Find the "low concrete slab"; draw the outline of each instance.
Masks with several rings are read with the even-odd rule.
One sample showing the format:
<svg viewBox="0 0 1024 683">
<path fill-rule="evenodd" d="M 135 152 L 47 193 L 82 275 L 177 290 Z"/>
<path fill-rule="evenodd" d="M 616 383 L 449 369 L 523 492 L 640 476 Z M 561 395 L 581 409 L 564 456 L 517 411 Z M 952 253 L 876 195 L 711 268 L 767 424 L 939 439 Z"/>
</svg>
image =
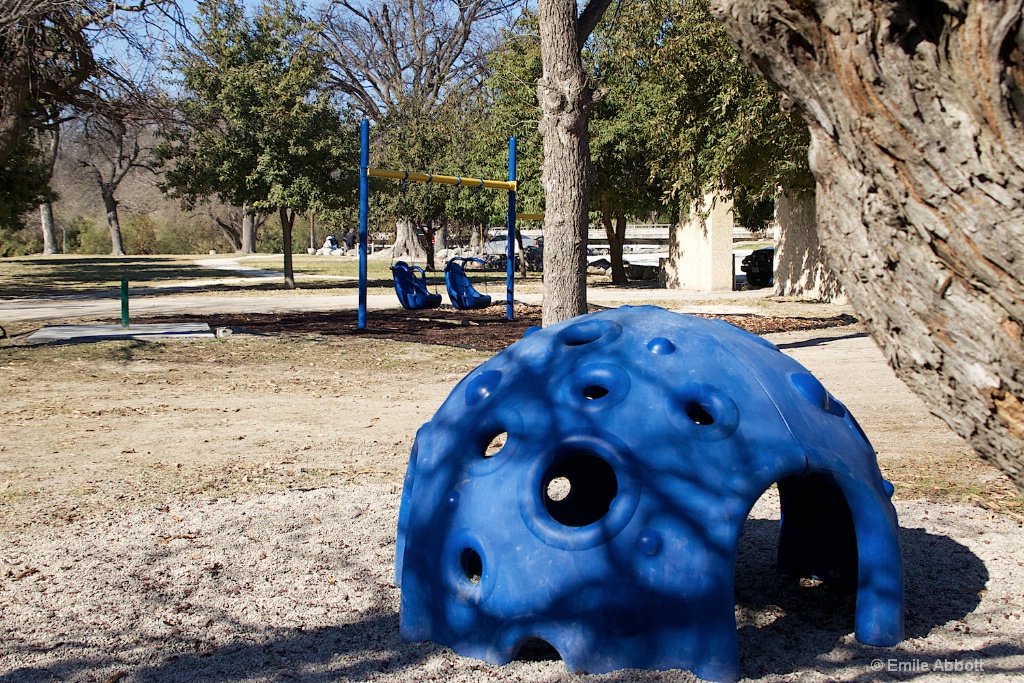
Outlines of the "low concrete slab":
<svg viewBox="0 0 1024 683">
<path fill-rule="evenodd" d="M 59 325 L 43 327 L 28 336 L 27 342 L 37 344 L 66 341 L 96 341 L 126 339 L 157 341 L 203 338 L 214 338 L 215 334 L 206 323 L 169 323 L 165 324 L 145 324 L 131 325 L 126 328 L 119 325 Z"/>
</svg>

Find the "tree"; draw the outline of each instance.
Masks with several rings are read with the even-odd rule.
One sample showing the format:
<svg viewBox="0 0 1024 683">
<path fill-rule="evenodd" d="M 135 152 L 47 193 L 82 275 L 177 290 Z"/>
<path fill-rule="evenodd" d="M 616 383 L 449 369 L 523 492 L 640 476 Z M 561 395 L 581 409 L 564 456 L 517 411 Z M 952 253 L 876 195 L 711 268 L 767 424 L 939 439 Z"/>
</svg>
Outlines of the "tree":
<svg viewBox="0 0 1024 683">
<path fill-rule="evenodd" d="M 256 141 L 237 120 L 231 118 L 243 103 L 254 96 L 243 77 L 251 57 L 247 52 L 249 26 L 244 15 L 244 5 L 239 2 L 212 2 L 199 5 L 197 19 L 198 35 L 188 43 L 179 45 L 177 53 L 170 58 L 171 65 L 182 74 L 181 86 L 184 94 L 175 101 L 176 121 L 161 131 L 167 143 L 158 146 L 158 161 L 162 166 L 173 160 L 166 172 L 160 189 L 180 199 L 186 208 L 190 209 L 216 195 L 226 205 L 241 209 L 241 229 L 228 230 L 228 238 L 244 253 L 255 253 L 258 226 L 261 222 L 252 205 L 257 190 L 249 185 L 247 178 L 255 172 L 257 152 Z"/>
<path fill-rule="evenodd" d="M 749 62 L 775 84 L 811 127 L 811 165 L 817 181 L 817 212 L 822 242 L 856 310 L 900 377 L 985 458 L 1000 467 L 1024 493 L 1024 222 L 1024 95 L 1024 18 L 1021 0 L 1010 2 L 805 1 L 766 4 L 752 0 L 715 0 L 715 10 Z"/>
<path fill-rule="evenodd" d="M 47 183 L 49 177 L 47 168 L 41 163 L 39 150 L 35 145 L 34 136 L 27 134 L 19 138 L 17 147 L 8 154 L 6 161 L 0 163 L 0 257 L 37 251 L 39 232 L 35 233 L 31 239 L 27 239 L 21 234 L 25 228 L 20 217 L 27 211 L 53 196 Z"/>
<path fill-rule="evenodd" d="M 90 111 L 75 121 L 72 131 L 75 159 L 93 180 L 100 191 L 111 239 L 111 255 L 125 255 L 119 218 L 117 192 L 118 188 L 131 171 L 138 169 L 153 170 L 156 141 L 154 133 L 154 111 L 160 109 L 156 96 L 150 93 L 131 93 L 116 85 L 111 95 L 96 95 Z"/>
<path fill-rule="evenodd" d="M 46 174 L 47 180 L 52 178 L 60 146 L 60 128 L 61 124 L 58 116 L 51 116 L 50 125 L 35 129 L 35 143 L 39 153 L 40 164 Z M 40 224 L 43 241 L 43 255 L 51 255 L 57 253 L 52 197 L 48 196 L 39 204 L 40 214 Z"/>
<path fill-rule="evenodd" d="M 648 214 L 661 208 L 664 187 L 652 178 L 651 160 L 663 152 L 650 134 L 650 123 L 657 116 L 663 91 L 646 75 L 647 63 L 658 58 L 656 51 L 640 59 L 635 51 L 637 36 L 629 31 L 620 13 L 601 23 L 584 55 L 593 81 L 599 84 L 600 90 L 590 121 L 590 149 L 595 173 L 591 194 L 591 209 L 599 211 L 608 241 L 613 284 L 625 284 L 627 280 L 623 255 L 627 217 Z M 631 5 L 625 12 L 635 12 L 644 18 L 646 8 Z"/>
<path fill-rule="evenodd" d="M 154 10 L 164 15 L 177 10 L 173 0 L 129 0 L 117 3 L 106 0 L 8 0 L 0 10 L 0 166 L 17 148 L 21 137 L 33 128 L 46 124 L 52 113 L 68 106 L 80 106 L 91 101 L 90 91 L 82 86 L 91 78 L 102 73 L 114 75 L 117 66 L 97 58 L 93 51 L 97 41 L 115 32 L 130 38 L 124 31 L 124 18 Z"/>
<path fill-rule="evenodd" d="M 547 326 L 586 312 L 586 242 L 588 226 L 589 191 L 592 174 L 589 150 L 588 123 L 593 100 L 581 59 L 581 49 L 612 0 L 590 0 L 578 17 L 575 0 L 539 0 L 537 7 L 543 72 L 537 86 L 542 115 L 540 130 L 543 141 L 543 182 L 546 195 L 543 305 L 542 322 Z"/>
<path fill-rule="evenodd" d="M 283 233 L 285 286 L 294 288 L 291 252 L 291 232 L 295 215 L 311 208 L 328 209 L 353 196 L 356 184 L 353 174 L 340 171 L 356 167 L 357 144 L 354 125 L 344 122 L 322 90 L 324 71 L 317 27 L 303 18 L 291 0 L 265 0 L 250 23 L 239 1 L 221 0 L 200 7 L 201 32 L 190 46 L 184 46 L 178 59 L 184 77 L 179 107 L 184 115 L 178 125 L 166 133 L 169 143 L 161 149 L 161 157 L 175 162 L 166 175 L 165 187 L 190 203 L 215 195 L 228 204 L 278 213 Z"/>
<path fill-rule="evenodd" d="M 373 164 L 384 164 L 386 160 L 398 167 L 427 172 L 460 172 L 462 168 L 445 167 L 444 161 L 456 154 L 461 137 L 452 137 L 453 116 L 465 111 L 465 105 L 474 101 L 486 73 L 487 56 L 495 44 L 499 25 L 516 0 L 414 0 L 390 4 L 353 0 L 332 1 L 326 16 L 324 35 L 328 52 L 327 65 L 331 86 L 374 124 Z M 417 220 L 432 232 L 440 209 L 446 206 L 439 188 L 409 186 L 396 196 L 392 183 L 383 194 L 374 192 L 378 202 L 390 195 L 390 213 L 397 217 L 394 256 L 425 257 L 414 229 Z M 432 155 L 422 154 L 428 148 Z"/>
</svg>

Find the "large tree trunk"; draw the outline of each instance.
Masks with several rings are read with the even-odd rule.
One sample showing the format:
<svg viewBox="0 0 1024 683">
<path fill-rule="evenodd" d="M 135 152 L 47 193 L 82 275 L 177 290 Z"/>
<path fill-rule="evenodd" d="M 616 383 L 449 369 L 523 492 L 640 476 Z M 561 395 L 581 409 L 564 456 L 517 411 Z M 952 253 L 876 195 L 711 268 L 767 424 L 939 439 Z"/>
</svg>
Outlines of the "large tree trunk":
<svg viewBox="0 0 1024 683">
<path fill-rule="evenodd" d="M 435 221 L 434 236 L 434 246 L 436 251 L 446 250 L 449 248 L 448 243 L 448 224 L 445 220 Z"/>
<path fill-rule="evenodd" d="M 626 216 L 622 211 L 615 215 L 608 201 L 602 201 L 602 220 L 609 246 L 609 252 L 611 268 L 612 283 L 618 285 L 627 284 L 628 279 L 625 272 L 623 254 L 626 225 Z"/>
<path fill-rule="evenodd" d="M 469 247 L 470 251 L 475 255 L 482 255 L 483 251 L 482 243 L 483 244 L 482 235 L 484 231 L 484 226 L 482 225 L 473 225 L 471 229 Z"/>
<path fill-rule="evenodd" d="M 118 203 L 112 191 L 103 190 L 102 195 L 112 244 L 111 251 L 111 255 L 125 255 L 119 221 L 118 211 L 117 207 Z"/>
<path fill-rule="evenodd" d="M 588 120 L 593 98 L 581 62 L 575 0 L 539 0 L 537 7 L 540 33 L 543 74 L 538 83 L 538 97 L 542 111 L 540 130 L 543 140 L 543 181 L 546 199 L 542 325 L 547 326 L 586 312 L 586 248 L 589 190 L 592 173 L 589 151 Z"/>
<path fill-rule="evenodd" d="M 51 202 L 47 201 L 40 205 L 40 221 L 44 244 L 43 255 L 52 255 L 58 253 L 55 234 L 55 226 L 53 214 L 53 207 Z"/>
<path fill-rule="evenodd" d="M 420 242 L 416 234 L 414 225 L 411 220 L 401 220 L 396 222 L 396 240 L 394 245 L 392 254 L 394 259 L 407 259 L 412 262 L 419 261 L 426 261 L 427 255 Z"/>
<path fill-rule="evenodd" d="M 279 207 L 279 217 L 282 230 L 283 253 L 284 280 L 286 289 L 295 289 L 295 282 L 293 269 L 292 248 L 292 231 L 295 217 L 295 213 L 284 207 Z"/>
<path fill-rule="evenodd" d="M 818 235 L 814 197 L 796 196 L 790 193 L 781 193 L 776 202 L 776 219 L 780 227 L 780 235 L 775 253 L 774 292 L 777 296 L 800 296 L 826 302 L 846 303 L 846 296 L 838 279 L 829 266 Z"/>
<path fill-rule="evenodd" d="M 233 224 L 217 216 L 212 216 L 215 222 L 222 231 L 222 233 L 229 242 L 235 252 L 242 252 L 242 239 L 241 234 L 238 229 L 237 224 Z"/>
<path fill-rule="evenodd" d="M 240 250 L 243 253 L 249 254 L 256 253 L 257 235 L 259 222 L 255 211 L 249 203 L 243 203 L 242 212 L 242 232 Z"/>
<path fill-rule="evenodd" d="M 783 91 L 809 122 L 812 137 L 811 164 L 817 180 L 817 210 L 822 241 L 852 302 L 900 377 L 983 456 L 1004 470 L 1024 492 L 1024 160 L 1024 32 L 1022 28 L 1022 0 L 975 2 L 887 0 L 714 0 L 718 14 L 749 60 Z"/>
</svg>

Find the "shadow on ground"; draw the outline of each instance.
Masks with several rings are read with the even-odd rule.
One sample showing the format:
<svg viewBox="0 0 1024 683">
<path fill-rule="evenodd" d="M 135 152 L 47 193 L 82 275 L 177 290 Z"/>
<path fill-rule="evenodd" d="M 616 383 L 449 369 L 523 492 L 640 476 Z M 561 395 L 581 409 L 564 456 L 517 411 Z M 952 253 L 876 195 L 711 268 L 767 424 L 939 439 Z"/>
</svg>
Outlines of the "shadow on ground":
<svg viewBox="0 0 1024 683">
<path fill-rule="evenodd" d="M 170 640 L 154 643 L 148 661 L 137 662 L 138 651 L 111 654 L 109 658 L 66 659 L 46 668 L 24 667 L 0 676 L 0 683 L 30 683 L 59 680 L 91 680 L 100 670 L 108 677 L 95 680 L 122 680 L 114 671 L 125 672 L 129 681 L 230 683 L 253 678 L 321 683 L 340 680 L 366 680 L 388 677 L 400 682 L 420 677 L 415 669 L 445 650 L 431 643 L 403 644 L 398 635 L 398 614 L 385 607 L 352 623 L 314 630 L 282 629 L 269 633 L 239 634 L 250 641 L 209 650 L 201 643 Z M 853 624 L 854 598 L 821 586 L 806 588 L 775 576 L 773 562 L 777 540 L 778 521 L 749 519 L 744 528 L 737 565 L 736 600 L 742 610 L 760 613 L 765 624 L 742 626 L 739 631 L 742 674 L 747 679 L 815 670 L 819 675 L 857 681 L 910 680 L 924 673 L 903 672 L 891 677 L 871 669 L 871 660 L 912 655 L 895 650 L 845 642 Z M 902 543 L 907 565 L 907 638 L 925 638 L 937 627 L 963 618 L 976 609 L 989 574 L 982 561 L 960 542 L 919 529 L 902 529 Z M 921 642 L 914 655 L 930 662 L 937 658 L 973 660 L 1024 654 L 1024 647 L 992 636 L 981 649 L 946 650 Z M 624 670 L 601 678 L 606 683 L 664 680 L 664 676 Z M 520 659 L 537 662 L 557 660 L 557 653 L 538 642 L 521 652 Z M 474 664 L 473 660 L 457 658 L 453 676 L 488 680 L 493 670 L 459 670 L 459 665 Z M 1022 668 L 1001 673 L 1024 675 Z M 863 667 L 863 674 L 849 672 Z"/>
<path fill-rule="evenodd" d="M 187 315 L 132 319 L 136 323 L 185 323 L 206 322 L 211 328 L 224 327 L 255 334 L 316 334 L 332 336 L 358 336 L 495 351 L 503 349 L 521 338 L 528 328 L 541 325 L 541 307 L 522 304 L 514 306 L 514 320 L 506 320 L 504 304 L 479 310 L 461 311 L 448 306 L 437 309 L 411 311 L 402 308 L 368 311 L 366 329 L 358 330 L 356 310 L 272 314 L 243 313 Z M 856 324 L 856 320 L 848 315 L 812 318 L 785 318 L 751 315 L 701 315 L 706 318 L 717 318 L 756 334 L 838 327 Z"/>
</svg>

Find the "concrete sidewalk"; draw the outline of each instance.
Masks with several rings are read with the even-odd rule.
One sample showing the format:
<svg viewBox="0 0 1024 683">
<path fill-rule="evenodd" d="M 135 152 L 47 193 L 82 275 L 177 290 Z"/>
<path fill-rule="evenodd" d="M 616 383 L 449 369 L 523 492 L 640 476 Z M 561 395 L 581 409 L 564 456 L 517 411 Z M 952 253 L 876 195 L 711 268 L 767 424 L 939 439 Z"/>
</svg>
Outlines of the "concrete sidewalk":
<svg viewBox="0 0 1024 683">
<path fill-rule="evenodd" d="M 183 314 L 220 313 L 287 313 L 311 311 L 354 310 L 358 305 L 358 296 L 354 294 L 308 294 L 300 290 L 274 295 L 250 295 L 243 293 L 228 295 L 199 295 L 177 294 L 133 296 L 129 301 L 132 317 L 170 316 Z M 716 306 L 716 311 L 724 313 L 749 313 L 757 310 L 744 302 L 770 297 L 771 289 L 742 291 L 708 292 L 687 292 L 678 290 L 593 287 L 588 290 L 588 302 L 601 305 L 639 304 L 657 302 L 675 310 L 688 310 L 691 304 L 722 300 L 722 306 Z M 93 295 L 26 299 L 0 299 L 0 321 L 43 321 L 67 319 L 93 319 L 116 318 L 120 316 L 120 300 L 107 292 Z M 367 296 L 367 307 L 371 310 L 395 308 L 400 304 L 394 294 L 376 294 Z M 540 305 L 542 301 L 541 293 L 516 294 L 516 302 Z M 497 305 L 504 302 L 504 290 L 491 292 Z M 444 303 L 450 303 L 444 288 L 439 287 Z"/>
</svg>

